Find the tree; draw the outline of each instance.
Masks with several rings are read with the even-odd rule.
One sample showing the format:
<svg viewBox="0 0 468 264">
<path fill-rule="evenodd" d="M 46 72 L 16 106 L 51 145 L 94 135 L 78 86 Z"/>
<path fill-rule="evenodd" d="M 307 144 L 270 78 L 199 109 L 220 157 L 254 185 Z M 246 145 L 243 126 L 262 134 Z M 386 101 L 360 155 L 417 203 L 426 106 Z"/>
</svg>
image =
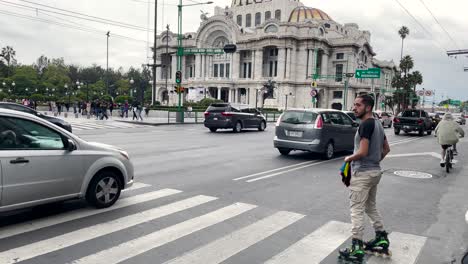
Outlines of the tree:
<svg viewBox="0 0 468 264">
<path fill-rule="evenodd" d="M 15 58 L 16 54 L 16 52 L 11 46 L 7 46 L 3 48 L 2 49 L 0 56 L 7 62 L 8 71 L 7 72 L 7 77 L 9 76 L 10 72 L 10 68 L 11 64 L 15 64 L 16 62 Z"/>
<path fill-rule="evenodd" d="M 403 57 L 403 47 L 404 39 L 408 36 L 410 32 L 408 28 L 406 26 L 402 26 L 398 32 L 402 40 L 401 53 L 401 60 Z"/>
<path fill-rule="evenodd" d="M 43 76 L 45 70 L 46 70 L 50 63 L 50 61 L 46 56 L 42 55 L 37 59 L 36 64 L 33 65 L 36 70 L 41 77 Z"/>
<path fill-rule="evenodd" d="M 422 74 L 418 71 L 413 71 L 415 72 L 411 73 L 411 81 L 414 86 L 413 89 L 415 93 L 416 91 L 416 87 L 417 85 L 421 85 L 423 82 L 423 78 Z"/>
<path fill-rule="evenodd" d="M 422 74 L 418 71 L 411 72 L 414 66 L 414 62 L 411 56 L 407 55 L 400 60 L 400 68 L 401 72 L 395 75 L 392 81 L 392 86 L 397 87 L 397 91 L 394 94 L 394 100 L 398 107 L 398 112 L 400 112 L 402 105 L 404 110 L 410 105 L 415 106 L 418 102 L 417 98 L 415 90 L 417 84 L 422 84 L 423 80 Z"/>
</svg>

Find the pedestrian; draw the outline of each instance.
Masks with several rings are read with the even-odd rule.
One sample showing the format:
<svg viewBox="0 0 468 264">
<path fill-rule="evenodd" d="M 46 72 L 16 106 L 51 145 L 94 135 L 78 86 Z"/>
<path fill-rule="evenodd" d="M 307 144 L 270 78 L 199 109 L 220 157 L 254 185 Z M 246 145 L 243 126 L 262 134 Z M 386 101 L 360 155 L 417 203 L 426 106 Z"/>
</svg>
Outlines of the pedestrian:
<svg viewBox="0 0 468 264">
<path fill-rule="evenodd" d="M 103 120 L 105 116 L 106 120 L 110 119 L 109 118 L 107 114 L 107 108 L 108 106 L 106 102 L 102 102 L 101 105 L 101 120 Z"/>
<path fill-rule="evenodd" d="M 137 111 L 139 103 L 138 101 L 134 101 L 132 105 L 132 111 L 133 115 L 132 120 L 138 119 Z"/>
<path fill-rule="evenodd" d="M 142 116 L 143 108 L 142 104 L 138 103 L 137 110 L 137 117 L 138 115 L 137 121 L 138 119 L 139 118 L 142 122 L 143 120 Z"/>
<path fill-rule="evenodd" d="M 111 118 L 113 116 L 114 102 L 113 104 L 112 99 L 109 104 L 109 109 Z"/>
<path fill-rule="evenodd" d="M 49 108 L 49 112 L 52 112 L 52 105 L 50 101 L 48 103 Z"/>
<path fill-rule="evenodd" d="M 86 104 L 86 115 L 89 117 L 91 114 L 91 108 L 92 104 L 88 101 Z"/>
<path fill-rule="evenodd" d="M 101 113 L 101 102 L 98 100 L 96 100 L 95 107 L 95 111 L 96 119 L 97 121 L 100 117 Z"/>
<path fill-rule="evenodd" d="M 340 257 L 346 260 L 354 261 L 361 261 L 365 255 L 364 251 L 371 253 L 390 255 L 389 248 L 390 243 L 387 236 L 381 215 L 377 209 L 376 202 L 377 187 L 380 181 L 382 173 L 380 163 L 390 151 L 390 149 L 382 124 L 377 120 L 373 118 L 374 98 L 368 95 L 360 95 L 355 99 L 353 110 L 357 118 L 361 120 L 360 126 L 355 136 L 354 150 L 353 155 L 345 157 L 345 162 L 351 162 L 352 174 L 349 187 L 350 195 L 350 205 L 352 228 L 352 245 L 348 248 L 340 250 Z M 375 230 L 376 236 L 374 239 L 365 243 L 363 242 L 365 213 L 367 214 Z"/>
<path fill-rule="evenodd" d="M 62 103 L 61 102 L 57 102 L 58 115 L 60 116 L 62 111 Z"/>
<path fill-rule="evenodd" d="M 65 107 L 68 114 L 69 111 L 70 105 L 69 103 L 65 103 Z"/>
<path fill-rule="evenodd" d="M 124 104 L 124 108 L 125 118 L 128 118 L 129 104 L 127 99 Z"/>
<path fill-rule="evenodd" d="M 78 104 L 76 101 L 73 103 L 73 108 L 74 114 L 77 114 L 77 110 Z"/>
<path fill-rule="evenodd" d="M 145 117 L 148 117 L 150 109 L 149 103 L 148 105 L 147 103 L 144 109 L 145 113 Z"/>
</svg>

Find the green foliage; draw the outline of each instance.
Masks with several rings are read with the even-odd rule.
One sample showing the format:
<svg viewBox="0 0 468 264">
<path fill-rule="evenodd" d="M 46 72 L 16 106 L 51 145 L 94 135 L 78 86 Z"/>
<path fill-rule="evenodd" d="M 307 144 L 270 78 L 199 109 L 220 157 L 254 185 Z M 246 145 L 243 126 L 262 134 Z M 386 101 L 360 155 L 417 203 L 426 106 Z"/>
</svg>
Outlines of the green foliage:
<svg viewBox="0 0 468 264">
<path fill-rule="evenodd" d="M 0 101 L 2 101 L 6 98 L 8 98 L 8 94 L 4 92 L 0 92 Z"/>
<path fill-rule="evenodd" d="M 131 103 L 133 102 L 133 98 L 129 96 L 125 96 L 121 95 L 123 96 L 117 96 L 115 99 L 115 103 L 120 104 L 125 103 L 125 101 L 129 101 L 127 102 Z"/>
</svg>

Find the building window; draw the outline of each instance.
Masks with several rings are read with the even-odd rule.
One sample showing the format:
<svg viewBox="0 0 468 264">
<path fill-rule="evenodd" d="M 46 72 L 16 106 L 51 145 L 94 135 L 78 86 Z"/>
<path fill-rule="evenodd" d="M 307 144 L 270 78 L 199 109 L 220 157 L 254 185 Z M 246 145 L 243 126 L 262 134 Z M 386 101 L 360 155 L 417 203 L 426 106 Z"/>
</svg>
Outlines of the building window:
<svg viewBox="0 0 468 264">
<path fill-rule="evenodd" d="M 277 76 L 278 62 L 279 61 L 275 61 L 275 69 L 274 76 L 276 77 Z"/>
<path fill-rule="evenodd" d="M 334 91 L 333 94 L 333 99 L 342 99 L 343 97 L 343 92 L 341 91 Z"/>
<path fill-rule="evenodd" d="M 274 33 L 278 32 L 278 27 L 274 25 L 270 25 L 266 27 L 265 32 L 266 33 Z"/>
<path fill-rule="evenodd" d="M 247 14 L 246 17 L 246 27 L 251 27 L 251 14 Z"/>
<path fill-rule="evenodd" d="M 190 73 L 189 77 L 192 78 L 193 76 L 193 66 L 190 66 L 189 71 L 190 72 L 189 75 Z"/>
<path fill-rule="evenodd" d="M 219 66 L 220 68 L 220 72 L 219 77 L 223 78 L 224 76 L 224 67 L 225 65 L 224 64 L 220 64 Z"/>
<path fill-rule="evenodd" d="M 214 77 L 218 77 L 218 64 L 214 64 L 214 71 L 213 69 L 214 73 L 213 71 Z"/>
<path fill-rule="evenodd" d="M 249 62 L 248 65 L 248 78 L 252 78 L 252 62 Z"/>
<path fill-rule="evenodd" d="M 270 11 L 266 11 L 265 14 L 265 21 L 269 20 L 270 18 L 271 20 L 271 12 Z"/>
<path fill-rule="evenodd" d="M 273 63 L 275 62 L 271 61 L 270 60 L 269 71 L 269 77 L 273 77 L 273 72 L 274 68 L 273 70 L 274 64 Z"/>
<path fill-rule="evenodd" d="M 281 10 L 276 10 L 275 13 L 275 19 L 282 21 L 281 20 Z"/>
<path fill-rule="evenodd" d="M 345 59 L 344 58 L 344 53 L 337 53 L 336 55 L 336 59 L 339 60 Z"/>
<path fill-rule="evenodd" d="M 226 78 L 229 78 L 230 76 L 229 77 L 230 73 L 230 63 L 227 63 L 226 66 Z"/>
<path fill-rule="evenodd" d="M 242 15 L 238 15 L 237 18 L 237 24 L 240 26 L 242 26 Z"/>
<path fill-rule="evenodd" d="M 259 12 L 255 14 L 255 26 L 257 26 L 261 24 L 261 13 Z"/>
<path fill-rule="evenodd" d="M 247 63 L 243 63 L 243 76 L 242 74 L 243 78 L 247 78 L 247 66 L 248 68 Z"/>
<path fill-rule="evenodd" d="M 343 64 L 337 64 L 336 67 L 336 72 L 335 81 L 337 82 L 341 82 L 343 79 Z"/>
</svg>

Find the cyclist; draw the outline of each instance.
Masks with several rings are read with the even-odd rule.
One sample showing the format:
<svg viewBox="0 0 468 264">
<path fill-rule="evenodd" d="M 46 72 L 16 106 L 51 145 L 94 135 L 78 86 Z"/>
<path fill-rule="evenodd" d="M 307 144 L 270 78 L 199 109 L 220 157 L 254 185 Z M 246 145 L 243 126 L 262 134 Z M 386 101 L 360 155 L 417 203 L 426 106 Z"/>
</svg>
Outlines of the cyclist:
<svg viewBox="0 0 468 264">
<path fill-rule="evenodd" d="M 455 121 L 451 113 L 446 113 L 443 117 L 442 121 L 438 124 L 435 130 L 435 135 L 438 137 L 438 141 L 442 148 L 442 158 L 440 162 L 441 167 L 445 167 L 445 159 L 446 149 L 452 145 L 456 145 L 459 140 L 459 135 L 464 138 L 464 131 Z M 456 153 L 456 149 L 454 146 L 454 153 Z"/>
</svg>

